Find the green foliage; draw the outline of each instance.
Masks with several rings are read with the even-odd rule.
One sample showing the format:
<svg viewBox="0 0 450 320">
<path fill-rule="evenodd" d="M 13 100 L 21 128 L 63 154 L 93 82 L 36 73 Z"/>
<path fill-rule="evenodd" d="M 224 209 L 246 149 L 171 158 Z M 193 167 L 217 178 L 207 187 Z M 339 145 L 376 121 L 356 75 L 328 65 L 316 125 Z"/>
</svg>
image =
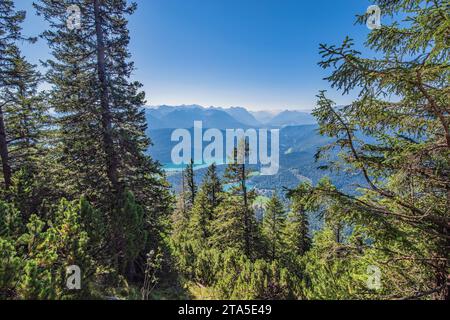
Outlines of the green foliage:
<svg viewBox="0 0 450 320">
<path fill-rule="evenodd" d="M 314 113 L 319 122 L 321 134 L 337 138 L 335 142 L 320 151 L 319 156 L 324 158 L 329 150 L 340 150 L 340 159 L 330 161 L 331 167 L 363 176 L 366 183 L 359 191 L 359 196 L 351 195 L 325 187 L 317 190 L 321 196 L 335 202 L 329 222 L 344 221 L 363 228 L 367 236 L 378 250 L 383 250 L 386 261 L 394 261 L 386 274 L 386 282 L 393 284 L 389 293 L 382 297 L 434 297 L 440 299 L 448 299 L 449 292 L 448 273 L 449 245 L 448 230 L 450 189 L 448 179 L 450 140 L 449 115 L 449 80 L 448 1 L 384 1 L 377 1 L 383 12 L 394 17 L 403 16 L 403 22 L 384 26 L 371 32 L 366 45 L 377 53 L 379 58 L 367 59 L 353 48 L 353 41 L 347 38 L 340 46 L 321 45 L 323 60 L 320 64 L 323 68 L 332 69 L 328 79 L 333 87 L 345 93 L 355 89 L 359 90 L 359 98 L 350 105 L 338 107 L 322 91 L 318 97 L 318 105 Z M 399 272 L 405 261 L 415 261 L 408 275 Z M 335 224 L 335 235 L 339 235 L 339 226 Z M 395 102 L 390 99 L 391 95 L 396 97 Z"/>
<path fill-rule="evenodd" d="M 247 247 L 249 242 L 254 243 L 254 222 L 249 215 L 249 209 L 242 205 L 242 196 L 226 193 L 222 194 L 222 200 L 216 209 L 214 215 L 215 218 L 212 227 L 212 235 L 209 243 L 214 247 L 221 250 L 232 249 L 240 251 L 244 254 L 248 253 Z M 253 232 L 248 230 L 247 226 L 253 226 Z"/>
<path fill-rule="evenodd" d="M 15 237 L 20 233 L 22 226 L 22 221 L 20 216 L 20 212 L 12 205 L 7 203 L 0 200 L 0 238 L 10 239 Z"/>
<path fill-rule="evenodd" d="M 305 261 L 305 274 L 307 285 L 305 289 L 306 294 L 306 298 L 317 300 L 327 300 L 352 299 L 363 298 L 361 291 L 365 291 L 366 285 L 363 278 L 366 273 L 362 257 L 351 256 L 345 247 L 339 245 L 335 240 L 333 231 L 327 228 L 317 234 L 314 238 L 314 244 L 311 250 L 306 254 Z"/>
<path fill-rule="evenodd" d="M 188 228 L 190 237 L 199 241 L 203 242 L 207 240 L 211 232 L 211 226 L 210 225 L 212 220 L 214 207 L 210 203 L 206 189 L 202 188 L 196 197 L 194 205 L 192 209 L 191 214 L 190 220 Z"/>
<path fill-rule="evenodd" d="M 238 141 L 238 147 L 234 149 L 232 159 L 226 168 L 224 176 L 226 184 L 231 186 L 227 196 L 219 206 L 220 207 L 218 216 L 219 226 L 215 226 L 215 232 L 218 236 L 217 242 L 222 246 L 220 237 L 226 237 L 229 239 L 222 239 L 227 243 L 233 243 L 226 248 L 241 248 L 248 257 L 254 258 L 258 256 L 258 248 L 260 240 L 258 236 L 258 229 L 252 204 L 256 197 L 255 191 L 248 188 L 247 182 L 250 175 L 250 171 L 246 165 L 245 159 L 249 157 L 249 145 L 247 141 Z M 228 235 L 218 235 L 221 233 L 228 233 Z M 224 225 L 222 229 L 221 223 Z"/>
<path fill-rule="evenodd" d="M 282 253 L 285 249 L 285 239 L 286 235 L 284 234 L 286 226 L 286 215 L 283 204 L 277 196 L 278 195 L 274 195 L 266 205 L 266 209 L 262 225 L 262 234 L 265 239 L 267 243 L 268 250 L 267 254 L 269 259 L 273 261 L 281 256 Z"/>
<path fill-rule="evenodd" d="M 154 162 L 147 154 L 151 142 L 145 133 L 147 126 L 144 113 L 145 93 L 141 91 L 142 85 L 131 79 L 134 68 L 128 49 L 129 39 L 128 18 L 137 7 L 124 1 L 93 1 L 89 4 L 84 1 L 59 1 L 41 0 L 33 4 L 38 13 L 49 23 L 49 27 L 43 34 L 52 52 L 52 58 L 44 64 L 47 68 L 46 79 L 51 86 L 46 103 L 57 113 L 52 123 L 52 138 L 51 159 L 45 168 L 52 171 L 54 189 L 46 197 L 51 203 L 62 197 L 72 200 L 82 198 L 92 204 L 91 208 L 82 205 L 83 220 L 90 237 L 91 252 L 96 252 L 99 265 L 112 267 L 131 281 L 143 280 L 146 254 L 160 247 L 166 237 L 172 200 L 168 185 L 158 163 Z M 83 19 L 83 28 L 71 31 L 67 26 L 67 8 L 72 5 L 79 5 Z"/>
<path fill-rule="evenodd" d="M 62 199 L 52 215 L 53 220 L 45 222 L 36 215 L 32 215 L 26 224 L 26 230 L 17 229 L 17 211 L 12 206 L 1 203 L 0 223 L 5 231 L 16 230 L 12 232 L 3 232 L 0 238 L 1 255 L 0 286 L 0 293 L 3 298 L 11 299 L 15 298 L 24 299 L 70 299 L 84 297 L 88 297 L 93 277 L 96 272 L 96 266 L 93 256 L 94 252 L 90 252 L 90 240 L 88 234 L 84 229 L 81 216 L 82 207 L 87 208 L 88 204 L 81 205 L 79 201 L 70 202 Z M 82 289 L 78 291 L 69 291 L 66 287 L 66 267 L 76 265 L 82 270 L 81 279 Z"/>
<path fill-rule="evenodd" d="M 14 292 L 17 281 L 19 276 L 21 272 L 20 268 L 21 264 L 21 259 L 17 255 L 16 249 L 13 241 L 1 238 L 0 239 L 0 299 L 8 299 L 14 297 Z"/>
<path fill-rule="evenodd" d="M 80 208 L 79 203 L 62 200 L 54 215 L 54 222 L 50 221 L 46 224 L 33 214 L 27 226 L 28 232 L 21 236 L 19 241 L 27 250 L 26 254 L 27 258 L 24 262 L 24 271 L 17 292 L 20 297 L 26 299 L 62 299 L 86 296 L 91 278 L 95 270 L 93 263 L 93 258 L 89 255 L 88 248 L 89 239 L 86 231 L 82 229 L 80 218 Z M 82 272 L 81 284 L 83 290 L 70 292 L 66 289 L 66 268 L 72 265 L 78 265 Z"/>
<path fill-rule="evenodd" d="M 286 243 L 285 251 L 289 256 L 290 254 L 303 256 L 311 247 L 311 240 L 309 236 L 309 228 L 307 204 L 305 204 L 305 199 L 298 196 L 293 198 L 291 209 L 287 217 L 285 229 L 284 233 L 285 235 L 285 245 Z M 305 186 L 302 185 L 298 188 L 302 188 Z"/>
<path fill-rule="evenodd" d="M 183 176 L 183 195 L 185 199 L 185 209 L 187 210 L 191 210 L 194 205 L 196 196 L 197 194 L 197 187 L 194 181 L 195 174 L 194 171 L 194 162 L 191 158 L 191 161 L 186 168 L 186 169 Z"/>
<path fill-rule="evenodd" d="M 225 299 L 387 299 L 398 298 L 449 299 L 449 251 L 450 157 L 449 28 L 448 1 L 377 0 L 383 13 L 405 21 L 386 24 L 369 34 L 366 46 L 377 53 L 376 58 L 368 59 L 355 49 L 353 40 L 346 38 L 341 45 L 321 45 L 322 60 L 319 66 L 332 71 L 327 79 L 333 88 L 344 92 L 359 90 L 358 98 L 349 105 L 338 107 L 321 91 L 314 114 L 318 121 L 320 134 L 330 138 L 331 144 L 318 150 L 317 159 L 325 160 L 333 172 L 361 176 L 365 182 L 346 194 L 325 178 L 316 185 L 302 184 L 288 193 L 292 208 L 287 216 L 281 199 L 275 196 L 268 202 L 262 222 L 257 220 L 253 209 L 256 193 L 247 186 L 250 172 L 244 161 L 249 155 L 248 141 L 239 141 L 221 182 L 215 164 L 210 166 L 201 186 L 195 185 L 193 161 L 183 175 L 183 191 L 173 212 L 173 197 L 161 167 L 146 155 L 151 142 L 145 135 L 144 94 L 140 83 L 131 80 L 134 67 L 130 60 L 127 18 L 137 7 L 124 0 L 85 1 L 81 0 L 40 0 L 34 6 L 50 25 L 43 35 L 52 51 L 52 58 L 45 63 L 50 91 L 39 93 L 38 87 L 42 77 L 20 52 L 17 42 L 34 40 L 22 36 L 20 24 L 25 20 L 25 12 L 15 11 L 13 0 L 1 0 L 0 5 L 0 164 L 0 299 L 78 299 L 111 295 L 146 299 L 159 296 L 153 290 L 158 286 L 178 286 L 181 279 L 205 289 L 211 297 Z M 67 28 L 67 9 L 68 5 L 78 5 L 82 11 L 83 28 L 74 31 Z M 82 271 L 81 291 L 68 290 L 66 267 L 77 265 Z M 323 229 L 311 236 L 307 218 L 315 213 L 323 219 Z M 370 286 L 370 270 L 380 271 L 377 287 Z M 53 119 L 47 112 L 50 108 L 57 114 Z M 358 17 L 360 24 L 366 20 L 366 15 Z"/>
<path fill-rule="evenodd" d="M 118 210 L 114 216 L 113 226 L 115 227 L 114 234 L 119 237 L 114 245 L 116 248 L 120 248 L 119 255 L 119 270 L 126 272 L 127 267 L 134 263 L 135 260 L 145 247 L 147 240 L 147 234 L 144 225 L 144 213 L 143 209 L 136 201 L 132 193 L 126 192 L 122 208 Z"/>
<path fill-rule="evenodd" d="M 210 201 L 210 205 L 214 208 L 218 206 L 221 200 L 220 196 L 223 191 L 223 187 L 222 182 L 219 177 L 217 171 L 217 167 L 215 163 L 214 163 L 209 166 L 204 178 L 203 185 L 202 183 L 202 188 L 208 197 L 209 203 Z"/>
<path fill-rule="evenodd" d="M 293 284 L 297 279 L 284 268 L 277 261 L 269 262 L 262 260 L 251 261 L 239 252 L 231 250 L 228 250 L 223 253 L 223 260 L 221 268 L 217 277 L 217 282 L 214 286 L 217 295 L 223 299 L 242 299 L 246 300 L 259 299 L 265 299 L 269 300 L 280 299 L 289 299 L 297 296 L 297 292 L 293 292 Z"/>
<path fill-rule="evenodd" d="M 33 65 L 29 64 L 21 54 L 17 42 L 33 42 L 34 39 L 23 37 L 21 30 L 21 24 L 25 18 L 25 11 L 16 11 L 13 0 L 5 0 L 0 3 L 0 34 L 2 35 L 0 53 L 0 159 L 1 165 L 2 189 L 7 190 L 11 187 L 13 173 L 25 167 L 29 169 L 35 166 L 34 162 L 42 154 L 43 128 L 46 122 L 46 114 L 47 106 L 42 103 L 42 97 L 37 94 L 37 87 L 41 77 Z"/>
</svg>

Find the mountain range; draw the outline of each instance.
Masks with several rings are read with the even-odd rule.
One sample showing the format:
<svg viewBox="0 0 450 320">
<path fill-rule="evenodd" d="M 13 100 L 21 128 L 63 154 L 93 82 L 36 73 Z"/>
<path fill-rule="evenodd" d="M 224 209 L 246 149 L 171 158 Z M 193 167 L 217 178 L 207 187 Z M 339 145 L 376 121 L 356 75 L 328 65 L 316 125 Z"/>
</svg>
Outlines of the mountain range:
<svg viewBox="0 0 450 320">
<path fill-rule="evenodd" d="M 171 106 L 163 105 L 161 106 L 150 106 L 145 108 L 146 117 L 150 130 L 165 129 L 188 128 L 192 128 L 194 121 L 202 121 L 205 128 L 229 129 L 248 128 L 282 128 L 288 126 L 309 125 L 317 123 L 310 113 L 299 111 L 282 110 L 276 111 L 250 111 L 242 107 L 233 107 L 229 108 L 213 107 L 206 108 L 198 105 L 191 105 Z"/>
<path fill-rule="evenodd" d="M 148 151 L 152 158 L 162 164 L 174 191 L 179 192 L 182 184 L 182 176 L 181 167 L 172 165 L 171 152 L 178 143 L 171 141 L 171 136 L 174 130 L 179 128 L 188 129 L 193 137 L 193 127 L 194 121 L 203 121 L 203 128 L 218 128 L 225 136 L 225 129 L 276 128 L 280 129 L 280 154 L 279 171 L 273 176 L 251 175 L 247 182 L 249 187 L 257 192 L 259 201 L 263 204 L 275 193 L 283 193 L 284 188 L 295 188 L 299 183 L 307 181 L 315 185 L 322 177 L 327 176 L 339 189 L 350 192 L 355 184 L 362 185 L 364 180 L 358 175 L 349 175 L 319 168 L 325 163 L 316 162 L 315 155 L 318 149 L 332 142 L 332 138 L 321 136 L 318 132 L 318 126 L 313 116 L 309 113 L 297 111 L 261 111 L 253 112 L 241 107 L 224 108 L 212 107 L 206 108 L 196 105 L 185 105 L 181 106 L 169 106 L 147 107 L 145 111 L 148 123 L 147 135 L 151 138 L 153 144 Z M 206 171 L 205 166 L 197 166 L 195 178 L 197 184 L 201 183 Z M 310 223 L 313 230 L 320 229 L 321 221 L 318 217 L 310 216 Z M 226 166 L 218 163 L 218 174 L 223 177 Z M 258 166 L 249 166 L 250 171 L 259 171 Z M 333 153 L 330 157 L 337 157 L 337 153 Z M 269 150 L 270 155 L 273 150 Z"/>
</svg>

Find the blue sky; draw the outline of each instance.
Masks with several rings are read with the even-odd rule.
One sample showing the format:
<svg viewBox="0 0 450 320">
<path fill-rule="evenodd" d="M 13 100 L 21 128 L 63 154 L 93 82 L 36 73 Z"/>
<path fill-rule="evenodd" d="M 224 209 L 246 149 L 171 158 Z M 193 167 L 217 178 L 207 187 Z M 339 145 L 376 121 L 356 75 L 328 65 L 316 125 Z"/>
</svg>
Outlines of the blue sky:
<svg viewBox="0 0 450 320">
<path fill-rule="evenodd" d="M 361 49 L 369 30 L 363 25 L 355 25 L 355 15 L 364 13 L 371 2 L 367 0 L 319 0 L 315 1 L 297 0 L 138 0 L 138 10 L 130 19 L 131 42 L 130 47 L 136 67 L 134 78 L 143 83 L 149 105 L 167 104 L 171 105 L 196 104 L 207 106 L 242 106 L 254 110 L 287 109 L 300 109 L 309 110 L 314 107 L 318 90 L 331 89 L 323 78 L 328 74 L 317 65 L 320 59 L 318 47 L 320 43 L 338 44 L 348 35 L 356 40 L 357 48 Z M 28 17 L 23 30 L 28 35 L 36 35 L 44 29 L 46 25 L 42 18 L 35 15 L 31 0 L 16 0 L 16 7 L 28 10 Z M 34 63 L 47 58 L 49 50 L 42 39 L 37 44 L 23 48 L 24 54 Z M 330 95 L 338 103 L 348 103 L 353 97 L 330 91 Z"/>
</svg>

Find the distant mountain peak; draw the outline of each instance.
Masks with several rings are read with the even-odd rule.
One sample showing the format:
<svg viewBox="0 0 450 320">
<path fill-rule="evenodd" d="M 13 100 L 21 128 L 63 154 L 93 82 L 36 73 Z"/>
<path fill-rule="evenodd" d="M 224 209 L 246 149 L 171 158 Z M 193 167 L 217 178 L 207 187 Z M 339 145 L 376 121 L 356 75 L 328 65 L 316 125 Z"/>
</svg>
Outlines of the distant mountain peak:
<svg viewBox="0 0 450 320">
<path fill-rule="evenodd" d="M 216 106 L 205 107 L 196 104 L 186 105 L 172 106 L 168 105 L 148 106 L 145 109 L 150 129 L 173 128 L 188 128 L 192 127 L 194 121 L 203 121 L 205 127 L 222 129 L 227 128 L 232 129 L 254 127 L 254 128 L 263 127 L 281 128 L 286 126 L 315 124 L 317 122 L 310 113 L 301 111 L 291 110 L 274 110 L 250 111 L 246 108 L 241 106 L 223 107 L 214 107 Z"/>
</svg>

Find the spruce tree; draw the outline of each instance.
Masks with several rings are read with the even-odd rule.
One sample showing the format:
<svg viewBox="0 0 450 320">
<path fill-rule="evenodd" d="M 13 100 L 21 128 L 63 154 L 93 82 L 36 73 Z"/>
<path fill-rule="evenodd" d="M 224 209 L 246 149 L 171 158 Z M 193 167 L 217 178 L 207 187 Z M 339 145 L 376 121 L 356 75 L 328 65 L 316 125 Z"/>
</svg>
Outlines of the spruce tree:
<svg viewBox="0 0 450 320">
<path fill-rule="evenodd" d="M 349 210 L 336 211 L 337 219 L 346 220 L 362 226 L 372 240 L 372 247 L 384 253 L 385 261 L 397 261 L 397 265 L 391 266 L 391 279 L 397 282 L 397 287 L 389 296 L 418 297 L 433 296 L 440 299 L 449 299 L 450 286 L 449 277 L 449 219 L 450 187 L 448 174 L 450 165 L 449 72 L 449 26 L 448 1 L 375 0 L 383 14 L 393 16 L 394 20 L 403 19 L 402 23 L 394 22 L 374 30 L 368 35 L 367 47 L 377 53 L 377 58 L 366 58 L 354 48 L 353 41 L 348 38 L 340 45 L 321 45 L 322 61 L 320 65 L 326 69 L 332 69 L 328 79 L 332 86 L 345 94 L 353 90 L 359 90 L 359 98 L 349 105 L 338 107 L 322 92 L 319 96 L 318 106 L 314 112 L 320 124 L 320 133 L 337 138 L 335 143 L 322 150 L 322 156 L 329 150 L 340 150 L 340 160 L 330 162 L 330 166 L 337 168 L 343 166 L 354 174 L 359 174 L 366 180 L 359 190 L 360 196 L 326 188 L 320 190 L 325 197 L 333 198 Z M 403 274 L 405 258 L 415 264 L 407 274 Z M 364 15 L 358 19 L 363 24 L 368 16 Z M 407 282 L 417 284 L 411 287 L 405 286 Z M 400 283 L 404 276 L 410 279 Z"/>
<path fill-rule="evenodd" d="M 222 201 L 216 209 L 214 213 L 214 218 L 212 226 L 212 235 L 210 240 L 211 246 L 222 251 L 229 249 L 235 249 L 242 255 L 248 255 L 247 241 L 248 239 L 248 234 L 246 234 L 245 221 L 244 219 L 245 215 L 245 209 L 242 205 L 242 201 L 241 197 L 228 192 L 225 192 L 222 196 Z"/>
<path fill-rule="evenodd" d="M 105 214 L 109 225 L 111 252 L 117 265 L 123 265 L 118 260 L 123 259 L 132 264 L 127 257 L 136 256 L 134 249 L 126 244 L 135 239 L 127 239 L 128 231 L 121 229 L 127 227 L 125 211 L 129 210 L 129 191 L 145 212 L 141 220 L 146 233 L 138 233 L 145 244 L 145 234 L 151 233 L 156 246 L 160 238 L 161 221 L 170 211 L 168 187 L 158 164 L 146 155 L 150 142 L 145 133 L 147 126 L 143 109 L 145 94 L 141 90 L 142 85 L 131 80 L 134 64 L 130 61 L 128 24 L 127 17 L 135 12 L 136 4 L 128 5 L 126 0 L 63 1 L 41 0 L 35 4 L 35 8 L 51 25 L 43 34 L 52 51 L 53 58 L 46 62 L 48 69 L 47 80 L 52 86 L 49 102 L 57 113 L 59 160 L 65 169 L 60 175 L 67 195 L 73 199 L 82 194 Z M 67 9 L 75 5 L 81 10 L 81 28 L 69 28 Z M 138 255 L 144 260 L 147 252 L 143 252 Z"/>
<path fill-rule="evenodd" d="M 292 196 L 292 202 L 291 209 L 287 217 L 285 232 L 286 250 L 290 253 L 295 253 L 295 255 L 303 256 L 311 248 L 311 240 L 309 236 L 308 205 L 307 201 L 304 197 L 298 196 Z M 305 189 L 308 187 L 304 185 L 300 185 L 297 190 L 300 188 Z"/>
<path fill-rule="evenodd" d="M 0 89 L 0 158 L 2 165 L 2 173 L 5 189 L 9 189 L 12 183 L 12 176 L 14 171 L 19 169 L 23 164 L 33 156 L 33 150 L 37 143 L 42 112 L 42 105 L 37 101 L 36 88 L 39 78 L 33 66 L 26 62 L 20 53 L 18 46 L 19 41 L 33 42 L 34 39 L 23 37 L 21 30 L 21 24 L 25 18 L 25 11 L 16 11 L 12 0 L 5 0 L 0 3 Z"/>
<path fill-rule="evenodd" d="M 249 257 L 254 257 L 255 255 L 254 249 L 257 241 L 257 225 L 255 215 L 251 206 L 256 196 L 254 191 L 248 189 L 247 183 L 250 173 L 245 163 L 249 153 L 249 144 L 245 141 L 238 141 L 238 147 L 234 149 L 230 163 L 227 167 L 224 175 L 225 181 L 231 187 L 230 192 L 232 195 L 229 200 L 238 200 L 238 202 L 233 205 L 234 215 L 238 215 L 237 220 L 241 220 L 242 222 L 244 241 L 244 252 Z"/>
<path fill-rule="evenodd" d="M 194 205 L 197 192 L 197 186 L 195 182 L 194 161 L 191 159 L 190 163 L 187 166 L 185 172 L 184 170 L 183 183 L 183 193 L 185 204 L 185 209 L 186 211 L 190 211 Z"/>
<path fill-rule="evenodd" d="M 214 212 L 221 202 L 222 196 L 223 188 L 217 173 L 215 164 L 212 164 L 208 169 L 203 179 L 200 189 L 197 193 L 194 204 L 189 217 L 189 235 L 192 239 L 201 241 L 204 245 L 208 241 L 212 231 L 212 225 L 215 218 Z"/>
<path fill-rule="evenodd" d="M 264 217 L 262 225 L 262 233 L 267 243 L 267 249 L 268 257 L 272 262 L 279 258 L 284 250 L 285 244 L 285 235 L 284 235 L 286 219 L 286 215 L 283 204 L 279 198 L 275 193 L 270 200 L 266 205 Z"/>
<path fill-rule="evenodd" d="M 208 239 L 210 235 L 210 226 L 212 221 L 213 211 L 214 209 L 211 205 L 208 198 L 208 194 L 206 193 L 206 189 L 201 188 L 198 194 L 195 202 L 190 214 L 190 218 L 188 230 L 188 237 L 195 241 L 199 241 L 204 244 L 205 244 Z"/>
<path fill-rule="evenodd" d="M 46 110 L 46 106 L 42 100 L 41 96 L 37 94 L 37 89 L 40 79 L 40 74 L 35 71 L 35 67 L 27 62 L 18 50 L 13 57 L 10 81 L 11 86 L 7 90 L 7 96 L 10 102 L 5 104 L 4 109 L 4 115 L 7 124 L 8 140 L 8 144 L 10 156 L 13 161 L 12 166 L 14 171 L 23 168 L 27 168 L 32 171 L 36 170 L 37 157 L 43 156 L 44 132 L 49 123 L 49 119 Z"/>
<path fill-rule="evenodd" d="M 35 70 L 35 66 L 27 62 L 18 50 L 14 55 L 10 80 L 11 85 L 6 89 L 6 95 L 9 102 L 4 105 L 4 116 L 8 140 L 7 144 L 11 167 L 13 175 L 8 194 L 8 198 L 16 204 L 25 220 L 32 214 L 40 211 L 41 206 L 47 201 L 56 201 L 53 181 L 53 174 L 47 171 L 47 164 L 51 159 L 50 154 L 52 149 L 51 138 L 52 131 L 51 126 L 51 118 L 43 94 L 36 91 L 41 78 L 40 74 Z"/>
<path fill-rule="evenodd" d="M 217 167 L 215 163 L 214 163 L 209 166 L 207 171 L 203 180 L 202 187 L 205 191 L 208 197 L 209 202 L 212 207 L 215 208 L 219 205 L 220 201 L 221 201 L 220 196 L 223 191 L 222 183 L 218 175 L 217 171 Z"/>
</svg>

